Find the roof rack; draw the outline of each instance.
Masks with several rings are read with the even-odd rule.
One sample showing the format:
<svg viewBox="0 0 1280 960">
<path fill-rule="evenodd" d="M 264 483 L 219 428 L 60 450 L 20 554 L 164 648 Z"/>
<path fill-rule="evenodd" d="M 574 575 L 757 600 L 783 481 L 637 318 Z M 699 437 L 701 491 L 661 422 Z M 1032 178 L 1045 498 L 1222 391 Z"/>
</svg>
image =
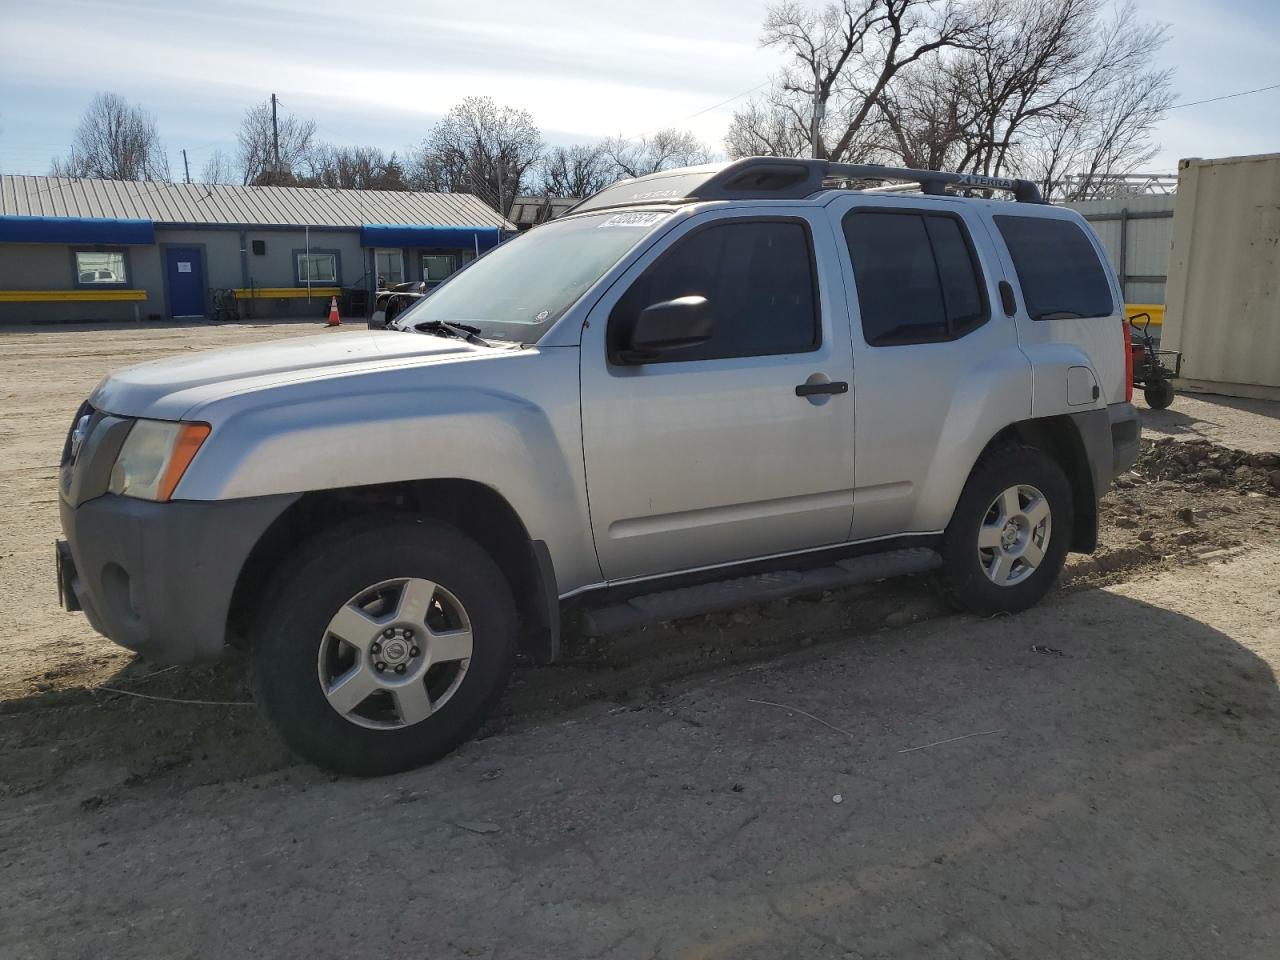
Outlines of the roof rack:
<svg viewBox="0 0 1280 960">
<path fill-rule="evenodd" d="M 949 172 L 889 167 L 876 164 L 847 164 L 827 163 L 827 178 L 840 178 L 852 180 L 867 180 L 916 182 L 925 195 L 945 195 L 949 186 L 963 189 L 1001 190 L 1013 193 L 1016 201 L 1030 203 L 1044 203 L 1038 185 L 1028 180 Z"/>
<path fill-rule="evenodd" d="M 726 163 L 675 169 L 616 183 L 592 195 L 567 212 L 581 212 L 612 207 L 719 200 L 766 199 L 803 199 L 832 186 L 832 180 L 917 183 L 925 195 L 946 195 L 947 188 L 1009 191 L 1018 202 L 1044 203 L 1037 185 L 1027 180 L 891 167 L 874 164 L 843 164 L 823 160 L 752 157 Z"/>
</svg>

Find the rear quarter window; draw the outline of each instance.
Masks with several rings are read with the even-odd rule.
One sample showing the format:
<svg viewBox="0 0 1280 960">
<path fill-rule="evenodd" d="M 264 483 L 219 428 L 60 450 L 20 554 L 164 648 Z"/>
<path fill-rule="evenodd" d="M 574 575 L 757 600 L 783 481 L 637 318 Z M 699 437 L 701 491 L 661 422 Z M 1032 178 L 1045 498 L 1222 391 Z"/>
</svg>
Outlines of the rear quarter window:
<svg viewBox="0 0 1280 960">
<path fill-rule="evenodd" d="M 1110 316 L 1116 311 L 1106 271 L 1089 238 L 1079 225 L 1069 220 L 1034 217 L 998 215 L 993 218 L 1013 261 L 1028 313 L 1033 320 L 1100 317 Z"/>
</svg>

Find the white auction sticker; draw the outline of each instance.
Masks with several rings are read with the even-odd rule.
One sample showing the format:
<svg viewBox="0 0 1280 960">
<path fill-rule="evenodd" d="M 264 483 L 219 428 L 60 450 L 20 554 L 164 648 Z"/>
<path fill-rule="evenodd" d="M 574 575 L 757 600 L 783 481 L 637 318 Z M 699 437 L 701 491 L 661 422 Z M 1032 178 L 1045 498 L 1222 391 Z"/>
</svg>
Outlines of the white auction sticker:
<svg viewBox="0 0 1280 960">
<path fill-rule="evenodd" d="M 607 218 L 598 228 L 615 227 L 648 227 L 658 222 L 665 217 L 667 213 L 643 212 L 631 212 L 627 213 L 618 213 Z"/>
</svg>

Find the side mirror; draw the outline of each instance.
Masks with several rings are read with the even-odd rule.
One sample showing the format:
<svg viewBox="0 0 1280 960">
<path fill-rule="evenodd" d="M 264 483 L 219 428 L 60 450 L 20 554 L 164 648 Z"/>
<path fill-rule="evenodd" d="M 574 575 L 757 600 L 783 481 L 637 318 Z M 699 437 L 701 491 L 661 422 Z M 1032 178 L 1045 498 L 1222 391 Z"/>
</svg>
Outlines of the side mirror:
<svg viewBox="0 0 1280 960">
<path fill-rule="evenodd" d="M 619 352 L 619 360 L 630 363 L 636 363 L 651 359 L 663 352 L 706 343 L 712 335 L 713 319 L 709 302 L 705 297 L 695 295 L 682 297 L 653 304 L 643 310 L 637 318 L 626 348 Z"/>
</svg>

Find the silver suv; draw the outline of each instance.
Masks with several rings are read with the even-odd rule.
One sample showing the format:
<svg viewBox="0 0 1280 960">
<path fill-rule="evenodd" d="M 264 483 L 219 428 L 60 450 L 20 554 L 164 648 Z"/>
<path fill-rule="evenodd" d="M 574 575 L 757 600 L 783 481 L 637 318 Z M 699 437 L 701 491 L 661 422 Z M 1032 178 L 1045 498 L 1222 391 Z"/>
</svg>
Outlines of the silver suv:
<svg viewBox="0 0 1280 960">
<path fill-rule="evenodd" d="M 502 692 L 518 654 L 554 661 L 565 629 L 600 633 L 895 575 L 931 570 L 956 604 L 982 614 L 1025 609 L 1050 589 L 1068 552 L 1095 548 L 1098 498 L 1136 456 L 1140 431 L 1131 398 L 1122 298 L 1095 236 L 1076 213 L 1044 204 L 1030 182 L 813 161 L 754 158 L 615 183 L 558 220 L 493 249 L 380 330 L 347 332 L 185 356 L 134 367 L 106 377 L 77 415 L 62 455 L 59 583 L 64 602 L 112 640 L 160 662 L 218 655 L 227 643 L 248 648 L 260 706 L 298 753 L 336 771 L 375 775 L 439 758 L 474 732 Z M 866 180 L 914 183 L 915 192 L 847 187 Z"/>
</svg>

